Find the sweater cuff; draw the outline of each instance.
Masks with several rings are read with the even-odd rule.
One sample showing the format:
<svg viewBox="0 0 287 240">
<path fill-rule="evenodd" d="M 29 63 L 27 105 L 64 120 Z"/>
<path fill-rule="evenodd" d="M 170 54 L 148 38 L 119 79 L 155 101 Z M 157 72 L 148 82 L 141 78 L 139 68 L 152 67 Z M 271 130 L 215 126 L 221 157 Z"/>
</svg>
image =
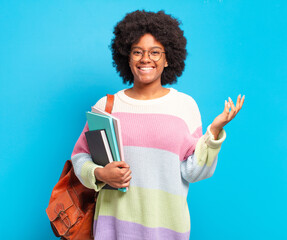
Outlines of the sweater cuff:
<svg viewBox="0 0 287 240">
<path fill-rule="evenodd" d="M 93 163 L 89 163 L 91 162 L 87 163 L 88 166 L 84 166 L 88 168 L 87 170 L 88 174 L 87 175 L 89 176 L 87 176 L 89 183 L 86 184 L 90 186 L 88 187 L 91 188 L 98 192 L 99 191 L 105 186 L 105 183 L 101 182 L 97 182 L 96 179 L 96 178 L 94 174 L 95 169 L 99 167 L 102 168 L 102 166 L 97 165 Z"/>
<path fill-rule="evenodd" d="M 222 147 L 221 146 L 221 145 L 226 138 L 226 133 L 224 129 L 222 129 L 218 136 L 218 140 L 214 140 L 214 137 L 210 130 L 210 126 L 212 125 L 209 125 L 206 132 L 204 136 L 204 140 L 205 142 L 208 146 L 209 147 L 214 149 Z"/>
<path fill-rule="evenodd" d="M 96 181 L 98 180 L 96 178 L 94 172 L 96 168 L 103 168 L 103 166 L 96 166 L 93 171 L 92 174 L 93 172 L 93 179 L 94 177 L 93 181 L 95 184 L 95 188 L 94 188 L 96 192 L 100 191 L 105 185 L 105 183 L 100 181 Z"/>
</svg>

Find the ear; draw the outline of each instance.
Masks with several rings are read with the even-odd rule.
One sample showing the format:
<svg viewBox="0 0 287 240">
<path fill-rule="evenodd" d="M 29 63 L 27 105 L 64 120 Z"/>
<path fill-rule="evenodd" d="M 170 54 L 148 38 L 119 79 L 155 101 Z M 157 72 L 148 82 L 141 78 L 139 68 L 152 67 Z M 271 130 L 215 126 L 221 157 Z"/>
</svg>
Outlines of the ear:
<svg viewBox="0 0 287 240">
<path fill-rule="evenodd" d="M 168 67 L 168 62 L 166 60 L 164 67 Z"/>
</svg>

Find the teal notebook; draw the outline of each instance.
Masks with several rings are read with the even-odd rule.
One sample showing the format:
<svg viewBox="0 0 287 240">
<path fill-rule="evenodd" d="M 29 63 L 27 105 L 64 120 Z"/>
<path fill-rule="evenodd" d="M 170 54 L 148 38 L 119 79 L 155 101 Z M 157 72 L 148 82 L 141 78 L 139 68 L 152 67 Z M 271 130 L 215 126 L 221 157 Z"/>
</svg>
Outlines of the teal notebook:
<svg viewBox="0 0 287 240">
<path fill-rule="evenodd" d="M 86 114 L 89 128 L 90 131 L 96 130 L 100 130 L 105 129 L 106 133 L 111 149 L 114 161 L 120 161 L 120 156 L 117 141 L 114 128 L 113 121 L 111 117 L 106 116 L 99 114 L 91 112 L 87 112 Z"/>
<path fill-rule="evenodd" d="M 114 127 L 112 118 L 108 116 L 103 115 L 92 112 L 86 112 L 87 121 L 88 121 L 89 130 L 91 131 L 96 130 L 100 130 L 104 129 L 106 132 L 107 138 L 109 142 L 114 161 L 121 161 L 118 147 L 117 140 Z M 119 190 L 123 192 L 126 192 L 126 188 L 120 188 Z"/>
</svg>

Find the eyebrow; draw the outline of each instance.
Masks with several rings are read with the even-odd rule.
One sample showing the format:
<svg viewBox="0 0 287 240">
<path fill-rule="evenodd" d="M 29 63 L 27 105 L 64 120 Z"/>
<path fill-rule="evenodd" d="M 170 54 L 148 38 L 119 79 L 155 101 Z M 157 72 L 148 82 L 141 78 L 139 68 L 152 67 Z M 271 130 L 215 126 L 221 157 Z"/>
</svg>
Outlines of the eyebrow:
<svg viewBox="0 0 287 240">
<path fill-rule="evenodd" d="M 135 49 L 136 48 L 143 49 L 143 48 L 136 46 L 134 47 L 132 47 L 131 50 Z M 151 49 L 157 48 L 162 49 L 162 48 L 158 46 L 155 46 L 150 48 Z"/>
</svg>

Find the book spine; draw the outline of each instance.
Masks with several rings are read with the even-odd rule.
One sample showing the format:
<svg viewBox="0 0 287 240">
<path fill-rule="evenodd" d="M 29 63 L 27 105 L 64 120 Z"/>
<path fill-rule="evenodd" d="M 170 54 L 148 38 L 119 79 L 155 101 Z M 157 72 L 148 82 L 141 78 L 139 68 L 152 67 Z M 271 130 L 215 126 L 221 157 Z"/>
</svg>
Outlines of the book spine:
<svg viewBox="0 0 287 240">
<path fill-rule="evenodd" d="M 109 161 L 109 162 L 113 162 L 113 159 L 110 148 L 107 137 L 105 131 L 106 130 L 101 130 L 101 134 L 103 141 L 103 142 L 105 146 L 106 151 Z"/>
<path fill-rule="evenodd" d="M 111 119 L 111 131 L 112 129 L 111 134 L 113 135 L 113 139 L 117 140 L 116 141 L 116 144 L 114 144 L 114 155 L 115 153 L 114 160 L 117 161 L 121 161 L 120 154 L 119 155 L 119 150 L 118 146 L 117 139 L 115 132 L 113 121 Z"/>
</svg>

